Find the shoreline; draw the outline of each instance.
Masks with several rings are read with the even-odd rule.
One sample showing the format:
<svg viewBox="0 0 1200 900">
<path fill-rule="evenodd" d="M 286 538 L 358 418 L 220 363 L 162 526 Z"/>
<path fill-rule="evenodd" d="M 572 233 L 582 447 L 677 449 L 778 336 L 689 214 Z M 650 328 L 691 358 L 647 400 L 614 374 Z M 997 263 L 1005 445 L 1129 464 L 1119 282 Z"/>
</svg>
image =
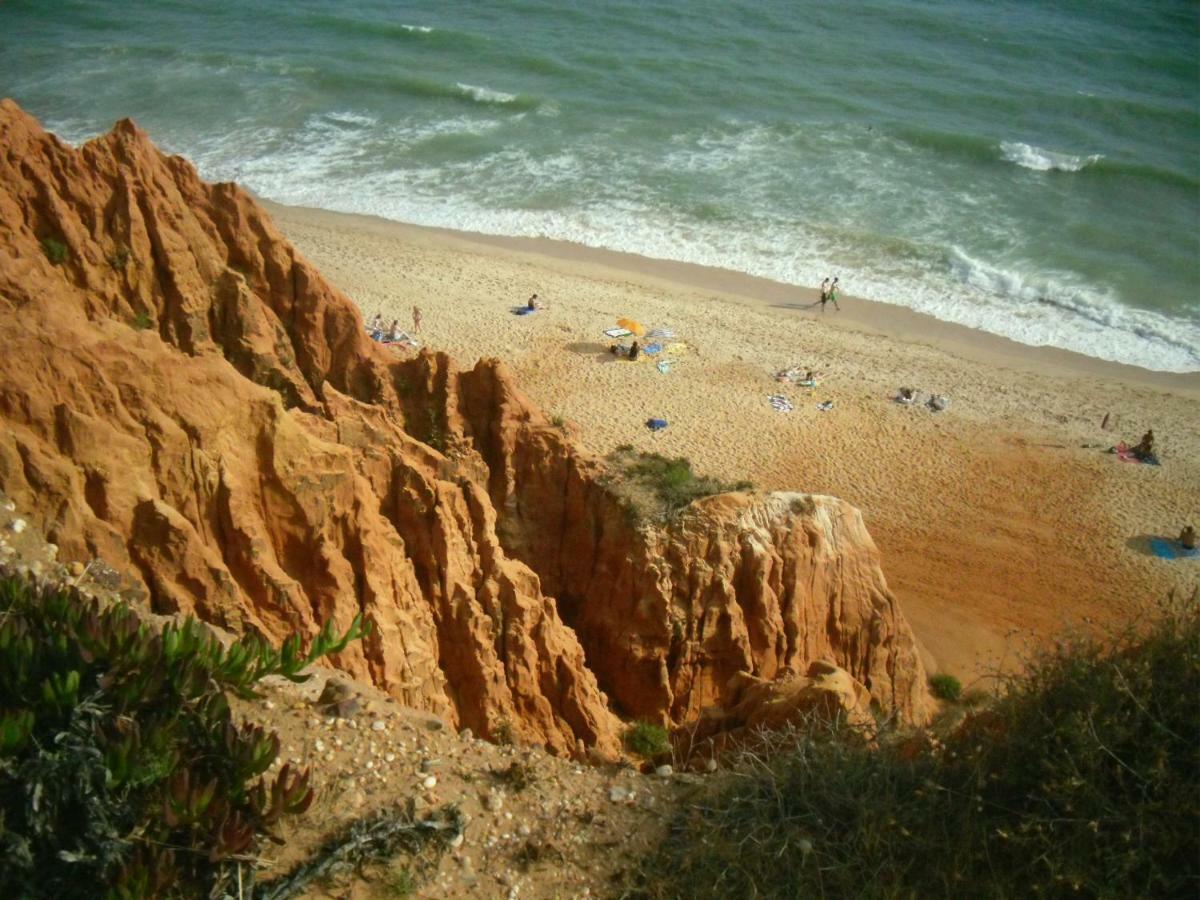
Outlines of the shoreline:
<svg viewBox="0 0 1200 900">
<path fill-rule="evenodd" d="M 1024 652 L 1068 628 L 1117 628 L 1145 617 L 1158 599 L 1200 584 L 1200 566 L 1157 560 L 1148 549 L 1148 537 L 1177 534 L 1181 523 L 1200 519 L 1200 375 L 1154 372 L 1051 348 L 1033 348 L 899 307 L 846 297 L 841 314 L 810 308 L 816 292 L 737 273 L 536 239 L 498 238 L 263 202 L 284 235 L 368 316 L 377 312 L 407 328 L 414 304 L 424 310 L 421 344 L 447 352 L 463 368 L 483 357 L 501 357 L 522 392 L 600 458 L 620 446 L 689 460 L 696 472 L 730 482 L 749 479 L 761 490 L 792 490 L 840 497 L 862 511 L 887 581 L 921 644 L 928 669 L 953 673 L 966 684 L 1017 667 Z M 622 315 L 675 330 L 685 346 L 663 372 L 652 356 L 634 364 L 616 360 L 603 333 Z M 1157 434 L 1163 467 L 1125 465 L 1102 451 L 1119 440 L 1135 441 L 1150 426 Z M 951 398 L 945 413 L 891 402 L 900 384 Z M 775 380 L 775 372 L 790 365 L 825 370 L 827 378 L 814 390 Z M 546 307 L 534 317 L 510 314 L 536 290 Z M 779 412 L 767 398 L 784 394 L 793 411 Z M 664 417 L 671 427 L 650 433 L 646 418 Z"/>
<path fill-rule="evenodd" d="M 1184 393 L 1200 399 L 1200 372 L 1165 372 L 1108 360 L 1057 347 L 1028 345 L 998 334 L 942 320 L 901 305 L 843 294 L 841 313 L 830 308 L 823 314 L 816 310 L 817 288 L 788 284 L 734 270 L 661 259 L 548 238 L 512 237 L 413 224 L 371 215 L 288 205 L 255 197 L 276 219 L 298 217 L 330 227 L 349 224 L 371 233 L 414 240 L 423 235 L 463 245 L 464 249 L 522 255 L 550 264 L 563 263 L 573 267 L 587 267 L 606 277 L 634 276 L 667 289 L 678 286 L 703 291 L 719 302 L 744 304 L 786 316 L 819 317 L 830 326 L 940 350 L 997 366 L 1045 374 L 1092 377 Z"/>
</svg>

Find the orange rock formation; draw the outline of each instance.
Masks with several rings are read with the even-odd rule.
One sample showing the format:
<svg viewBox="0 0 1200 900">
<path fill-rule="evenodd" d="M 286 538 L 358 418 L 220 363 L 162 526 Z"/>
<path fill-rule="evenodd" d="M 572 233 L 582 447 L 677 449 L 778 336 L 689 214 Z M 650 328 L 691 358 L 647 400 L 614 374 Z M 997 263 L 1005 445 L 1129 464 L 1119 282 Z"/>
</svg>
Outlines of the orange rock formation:
<svg viewBox="0 0 1200 900">
<path fill-rule="evenodd" d="M 77 150 L 62 144 L 7 99 L 0 104 L 0 483 L 70 558 L 100 557 L 138 573 L 156 611 L 184 611 L 234 630 L 254 630 L 275 639 L 331 619 L 343 628 L 360 612 L 376 626 L 372 637 L 342 653 L 336 664 L 408 703 L 489 736 L 502 726 L 560 752 L 618 752 L 621 714 L 679 722 L 738 697 L 729 679 L 742 671 L 767 680 L 824 659 L 846 669 L 878 707 L 912 721 L 925 717 L 927 696 L 910 632 L 883 580 L 876 552 L 856 510 L 829 497 L 723 495 L 700 502 L 668 528 L 639 525 L 603 484 L 603 463 L 583 453 L 524 400 L 496 360 L 458 372 L 441 353 L 400 359 L 367 337 L 357 308 L 293 251 L 252 198 L 233 184 L 206 185 L 183 158 L 165 156 L 128 120 Z"/>
</svg>

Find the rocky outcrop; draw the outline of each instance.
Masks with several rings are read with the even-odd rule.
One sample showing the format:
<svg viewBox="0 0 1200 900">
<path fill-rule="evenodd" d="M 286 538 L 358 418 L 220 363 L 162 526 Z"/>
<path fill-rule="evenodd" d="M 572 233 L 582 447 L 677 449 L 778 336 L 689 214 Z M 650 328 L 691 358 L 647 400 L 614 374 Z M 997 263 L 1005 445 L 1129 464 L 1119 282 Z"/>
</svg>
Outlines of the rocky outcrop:
<svg viewBox="0 0 1200 900">
<path fill-rule="evenodd" d="M 725 684 L 738 671 L 765 678 L 827 658 L 865 685 L 873 702 L 912 720 L 924 717 L 925 689 L 910 634 L 879 571 L 877 555 L 856 510 L 830 498 L 722 496 L 697 504 L 670 528 L 640 526 L 604 485 L 602 463 L 581 453 L 521 397 L 499 363 L 487 360 L 462 373 L 439 353 L 401 359 L 366 338 L 357 309 L 296 254 L 250 197 L 232 184 L 205 185 L 185 159 L 163 156 L 130 121 L 76 150 L 61 143 L 8 101 L 0 103 L 0 463 L 0 487 L 35 517 L 66 558 L 100 557 L 137 572 L 152 606 L 275 638 L 331 620 L 343 627 L 359 612 L 375 625 L 373 635 L 335 661 L 403 701 L 488 736 L 502 727 L 566 753 L 586 745 L 617 752 L 621 714 L 680 721 L 727 699 Z"/>
</svg>

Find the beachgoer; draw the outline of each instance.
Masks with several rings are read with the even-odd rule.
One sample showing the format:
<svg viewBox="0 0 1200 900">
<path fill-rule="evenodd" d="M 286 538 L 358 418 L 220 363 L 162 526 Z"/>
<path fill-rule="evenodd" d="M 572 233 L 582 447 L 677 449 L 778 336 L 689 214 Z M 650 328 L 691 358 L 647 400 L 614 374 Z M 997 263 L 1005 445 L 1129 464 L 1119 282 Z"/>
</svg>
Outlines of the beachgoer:
<svg viewBox="0 0 1200 900">
<path fill-rule="evenodd" d="M 628 359 L 632 361 L 637 359 L 640 351 L 640 349 L 638 341 L 634 340 L 629 350 Z"/>
<path fill-rule="evenodd" d="M 539 309 L 540 306 L 538 296 L 535 292 L 527 302 L 527 308 L 532 311 Z"/>
<path fill-rule="evenodd" d="M 829 301 L 833 303 L 835 310 L 840 311 L 840 308 L 838 304 L 838 295 L 840 290 L 838 277 L 834 277 L 830 285 L 828 295 Z"/>
<path fill-rule="evenodd" d="M 914 389 L 906 387 L 901 387 L 899 390 L 899 398 L 901 402 L 910 403 L 914 401 L 915 397 L 915 393 Z"/>
<path fill-rule="evenodd" d="M 1191 525 L 1187 525 L 1182 530 L 1178 539 L 1179 544 L 1186 550 L 1196 550 L 1196 529 Z"/>
<path fill-rule="evenodd" d="M 820 288 L 820 296 L 819 300 L 823 314 L 827 303 L 830 297 L 830 280 L 827 276 L 822 282 Z"/>
<path fill-rule="evenodd" d="M 390 342 L 398 342 L 404 335 L 400 328 L 398 319 L 394 319 L 387 334 L 387 340 Z"/>
<path fill-rule="evenodd" d="M 1146 433 L 1143 435 L 1139 444 L 1132 448 L 1131 452 L 1138 460 L 1146 460 L 1154 455 L 1154 437 L 1152 429 L 1148 429 Z"/>
<path fill-rule="evenodd" d="M 374 334 L 381 331 L 383 328 L 383 318 L 381 312 L 377 312 L 373 318 L 370 321 L 366 329 L 369 333 Z"/>
<path fill-rule="evenodd" d="M 412 309 L 413 330 L 418 333 L 421 329 L 422 317 L 422 312 L 418 306 L 414 305 Z"/>
</svg>

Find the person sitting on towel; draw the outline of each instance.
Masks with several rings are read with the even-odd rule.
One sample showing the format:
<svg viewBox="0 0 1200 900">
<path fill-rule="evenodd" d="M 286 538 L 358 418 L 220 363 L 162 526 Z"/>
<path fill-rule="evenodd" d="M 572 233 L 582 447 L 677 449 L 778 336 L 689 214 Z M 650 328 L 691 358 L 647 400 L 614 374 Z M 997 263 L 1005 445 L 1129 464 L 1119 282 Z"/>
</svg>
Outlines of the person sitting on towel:
<svg viewBox="0 0 1200 900">
<path fill-rule="evenodd" d="M 540 308 L 538 296 L 535 292 L 527 302 L 527 310 L 534 311 Z"/>
<path fill-rule="evenodd" d="M 633 361 L 637 359 L 640 352 L 640 349 L 638 341 L 634 340 L 629 350 L 628 357 L 629 360 Z"/>
<path fill-rule="evenodd" d="M 1134 456 L 1140 460 L 1145 460 L 1154 456 L 1154 437 L 1152 429 L 1148 429 L 1139 442 L 1131 451 Z"/>
<path fill-rule="evenodd" d="M 383 330 L 383 320 L 381 312 L 377 312 L 367 325 L 366 330 L 369 333 L 374 337 Z"/>
<path fill-rule="evenodd" d="M 1191 525 L 1187 525 L 1182 530 L 1178 539 L 1179 544 L 1186 550 L 1196 550 L 1196 529 Z"/>
<path fill-rule="evenodd" d="M 388 342 L 397 342 L 406 336 L 399 326 L 399 319 L 394 319 L 385 339 Z"/>
</svg>

